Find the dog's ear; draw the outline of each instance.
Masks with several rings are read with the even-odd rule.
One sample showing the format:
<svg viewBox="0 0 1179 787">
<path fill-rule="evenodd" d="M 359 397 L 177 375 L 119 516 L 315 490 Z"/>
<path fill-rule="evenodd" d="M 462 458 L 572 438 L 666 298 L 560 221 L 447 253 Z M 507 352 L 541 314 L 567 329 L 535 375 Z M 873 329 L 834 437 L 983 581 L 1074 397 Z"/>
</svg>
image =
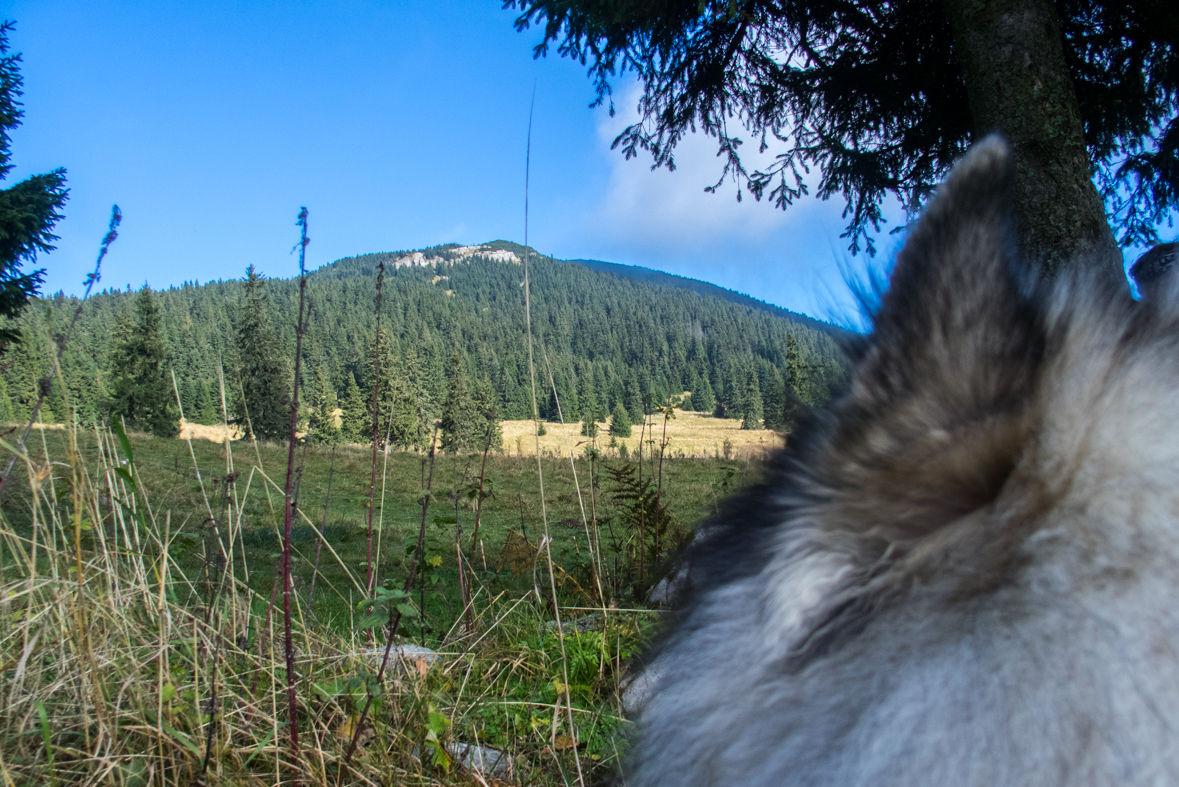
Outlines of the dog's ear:
<svg viewBox="0 0 1179 787">
<path fill-rule="evenodd" d="M 940 187 L 900 253 L 876 317 L 872 347 L 857 369 L 858 393 L 877 406 L 889 406 L 914 396 L 924 400 L 924 408 L 960 419 L 967 413 L 992 410 L 1020 388 L 1032 326 L 1013 274 L 1014 242 L 1010 212 L 1014 167 L 1007 145 L 995 135 L 975 145 Z"/>
<path fill-rule="evenodd" d="M 1027 400 L 1043 342 L 1033 300 L 1021 287 L 1013 271 L 1014 247 L 1010 213 L 1013 166 L 1008 147 L 996 136 L 976 144 L 939 189 L 902 249 L 874 320 L 875 330 L 854 370 L 851 389 L 837 409 L 837 424 L 828 456 L 833 477 L 853 482 L 865 518 L 879 524 L 881 516 L 905 530 L 923 531 L 990 499 L 1011 469 L 1019 439 L 1021 403 Z M 843 472 L 857 466 L 863 473 Z"/>
</svg>

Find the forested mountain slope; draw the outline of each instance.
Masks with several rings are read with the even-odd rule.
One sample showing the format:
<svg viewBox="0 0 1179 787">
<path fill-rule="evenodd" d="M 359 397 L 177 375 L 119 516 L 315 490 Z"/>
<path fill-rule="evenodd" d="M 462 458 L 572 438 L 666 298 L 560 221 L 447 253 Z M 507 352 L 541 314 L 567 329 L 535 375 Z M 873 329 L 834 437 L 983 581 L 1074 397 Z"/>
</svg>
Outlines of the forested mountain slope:
<svg viewBox="0 0 1179 787">
<path fill-rule="evenodd" d="M 682 288 L 617 276 L 532 254 L 530 263 L 531 303 L 541 417 L 557 419 L 554 386 L 567 422 L 592 407 L 602 418 L 618 403 L 637 417 L 646 397 L 655 402 L 691 390 L 696 409 L 727 408 L 731 415 L 754 391 L 769 421 L 782 410 L 787 385 L 805 401 L 820 402 L 845 381 L 846 365 L 838 345 L 820 322 L 787 319 L 770 311 Z M 376 330 L 375 295 L 378 263 L 386 263 L 381 320 L 385 357 L 382 379 L 394 381 L 414 397 L 416 417 L 424 422 L 437 417 L 458 366 L 467 380 L 492 392 L 502 419 L 528 418 L 530 409 L 522 265 L 523 246 L 501 241 L 478 247 L 441 246 L 421 251 L 410 265 L 411 252 L 372 254 L 338 260 L 310 273 L 307 291 L 311 308 L 304 344 L 304 390 L 310 393 L 318 376 L 343 407 L 370 399 Z M 220 421 L 219 369 L 224 369 L 230 415 L 237 413 L 242 363 L 237 331 L 242 312 L 242 280 L 185 285 L 154 293 L 166 352 L 189 421 Z M 62 373 L 81 418 L 88 422 L 107 411 L 119 362 L 119 337 L 129 330 L 140 293 L 105 290 L 85 303 L 78 326 L 63 356 Z M 62 419 L 65 403 L 52 369 L 52 334 L 64 332 L 78 301 L 60 295 L 39 301 L 18 320 L 25 342 L 8 352 L 0 379 L 0 422 L 27 418 L 37 395 L 38 379 L 51 377 L 45 420 Z M 264 283 L 279 356 L 293 368 L 298 280 L 272 277 Z"/>
<path fill-rule="evenodd" d="M 639 266 L 627 265 L 596 260 L 576 259 L 567 261 L 578 264 L 597 271 L 659 285 L 690 290 L 706 296 L 714 296 L 741 305 L 759 309 L 818 330 L 831 331 L 831 325 L 805 315 L 782 308 L 739 292 L 706 282 Z"/>
</svg>

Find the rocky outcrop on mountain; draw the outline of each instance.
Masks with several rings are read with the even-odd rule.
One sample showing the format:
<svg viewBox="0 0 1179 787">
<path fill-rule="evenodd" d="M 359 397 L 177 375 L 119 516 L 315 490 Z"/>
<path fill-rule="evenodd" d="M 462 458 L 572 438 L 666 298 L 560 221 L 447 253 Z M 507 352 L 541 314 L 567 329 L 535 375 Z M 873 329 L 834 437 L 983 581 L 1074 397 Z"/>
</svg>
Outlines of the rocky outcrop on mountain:
<svg viewBox="0 0 1179 787">
<path fill-rule="evenodd" d="M 445 248 L 442 253 L 436 253 L 433 249 L 426 252 L 418 251 L 411 252 L 395 260 L 393 264 L 394 268 L 408 266 L 421 267 L 438 264 L 452 264 L 475 257 L 483 258 L 501 262 L 520 263 L 519 257 L 513 252 L 505 249 L 493 249 L 485 245 L 461 246 Z"/>
</svg>

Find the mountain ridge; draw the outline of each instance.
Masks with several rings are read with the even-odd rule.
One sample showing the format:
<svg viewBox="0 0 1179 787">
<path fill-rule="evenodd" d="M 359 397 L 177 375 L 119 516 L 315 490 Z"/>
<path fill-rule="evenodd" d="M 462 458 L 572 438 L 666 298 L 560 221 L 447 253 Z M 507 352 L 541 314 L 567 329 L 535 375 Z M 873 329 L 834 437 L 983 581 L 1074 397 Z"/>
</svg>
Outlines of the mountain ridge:
<svg viewBox="0 0 1179 787">
<path fill-rule="evenodd" d="M 733 303 L 762 311 L 829 333 L 838 334 L 843 329 L 826 321 L 761 300 L 747 294 L 702 280 L 645 267 L 584 258 L 563 259 L 540 253 L 533 248 L 502 238 L 478 244 L 466 245 L 455 243 L 446 243 L 423 248 L 385 252 L 364 253 L 343 258 L 327 263 L 313 273 L 341 263 L 383 257 L 395 267 L 451 264 L 479 257 L 501 262 L 519 263 L 525 254 L 559 263 L 574 264 L 602 273 L 655 285 L 692 291 L 702 295 L 717 297 Z"/>
</svg>

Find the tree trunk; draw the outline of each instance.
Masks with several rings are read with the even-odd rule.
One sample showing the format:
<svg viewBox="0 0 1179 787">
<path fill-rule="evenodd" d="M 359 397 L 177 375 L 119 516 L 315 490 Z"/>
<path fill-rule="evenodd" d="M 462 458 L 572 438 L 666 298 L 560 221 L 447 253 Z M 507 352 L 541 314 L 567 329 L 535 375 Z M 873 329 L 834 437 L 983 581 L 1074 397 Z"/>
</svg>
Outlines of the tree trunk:
<svg viewBox="0 0 1179 787">
<path fill-rule="evenodd" d="M 1094 187 L 1074 88 L 1065 63 L 1062 38 L 1052 0 L 944 0 L 951 24 L 956 51 L 964 74 L 977 139 L 994 131 L 1004 135 L 1012 147 L 1016 170 L 1014 206 L 1018 246 L 1023 257 L 1051 272 L 1082 258 L 1124 283 L 1122 259 L 1105 215 L 1103 202 Z"/>
</svg>

